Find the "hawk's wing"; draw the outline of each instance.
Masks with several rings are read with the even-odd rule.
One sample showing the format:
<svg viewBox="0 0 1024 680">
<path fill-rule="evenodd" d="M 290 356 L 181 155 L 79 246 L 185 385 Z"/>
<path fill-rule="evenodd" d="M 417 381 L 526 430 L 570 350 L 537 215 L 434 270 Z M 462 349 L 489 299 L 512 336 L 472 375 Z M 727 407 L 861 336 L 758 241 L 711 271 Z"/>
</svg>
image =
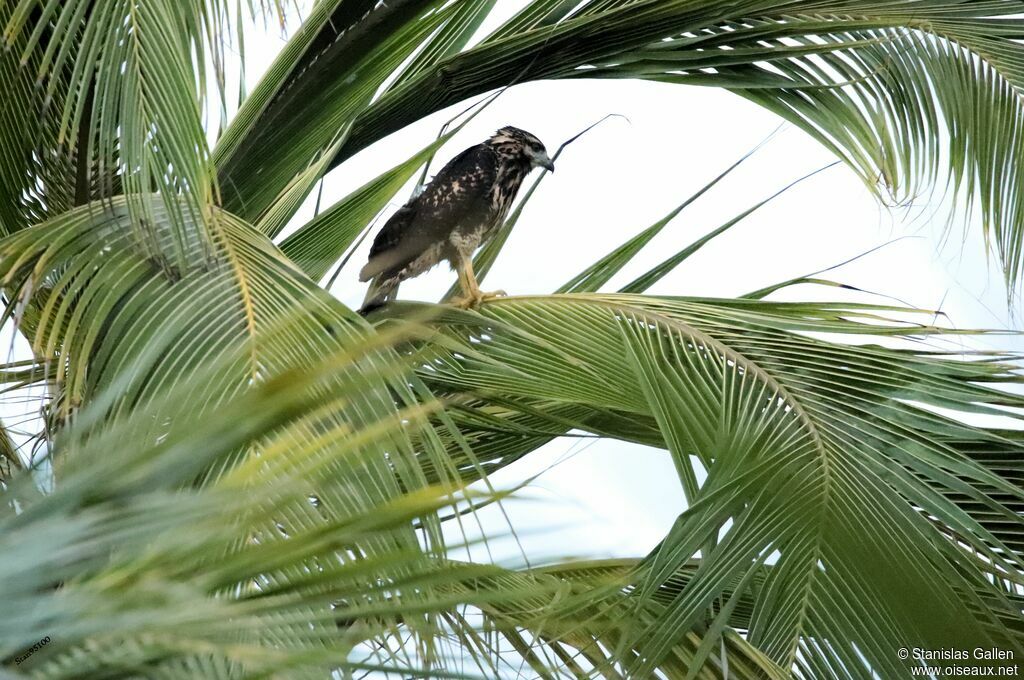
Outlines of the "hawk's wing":
<svg viewBox="0 0 1024 680">
<path fill-rule="evenodd" d="M 389 219 L 373 242 L 368 262 L 360 273 L 360 280 L 365 281 L 389 270 L 400 270 L 434 244 L 448 240 L 452 232 L 461 227 L 471 228 L 490 218 L 492 211 L 490 193 L 497 172 L 497 155 L 488 145 L 478 144 L 465 150 L 446 164 L 425 188 L 423 192 L 404 206 Z"/>
</svg>

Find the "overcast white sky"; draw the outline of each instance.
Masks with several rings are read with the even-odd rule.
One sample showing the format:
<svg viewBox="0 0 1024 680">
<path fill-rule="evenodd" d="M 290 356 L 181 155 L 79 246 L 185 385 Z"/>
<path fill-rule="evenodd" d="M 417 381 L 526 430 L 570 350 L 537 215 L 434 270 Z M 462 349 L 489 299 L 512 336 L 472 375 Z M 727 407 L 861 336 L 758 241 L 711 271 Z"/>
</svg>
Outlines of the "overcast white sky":
<svg viewBox="0 0 1024 680">
<path fill-rule="evenodd" d="M 618 80 L 528 83 L 508 90 L 439 153 L 434 171 L 463 148 L 483 140 L 500 125 L 512 124 L 535 133 L 553 153 L 560 143 L 596 119 L 613 112 L 629 118 L 609 120 L 570 146 L 530 204 L 483 287 L 504 289 L 512 295 L 550 292 L 606 252 L 664 215 L 776 129 L 782 121 L 765 110 L 723 90 Z M 800 184 L 717 239 L 650 291 L 676 295 L 733 296 L 840 263 L 902 236 L 910 236 L 830 273 L 827 278 L 900 299 L 920 308 L 942 308 L 957 327 L 1007 328 L 1011 325 L 998 267 L 984 256 L 978 227 L 973 227 L 964 249 L 958 232 L 940 249 L 943 221 L 928 218 L 943 211 L 923 197 L 909 210 L 884 210 L 852 172 L 840 165 Z M 566 440 L 554 443 L 492 478 L 496 486 L 511 486 L 569 456 L 542 476 L 525 494 L 535 501 L 505 504 L 532 562 L 555 556 L 636 556 L 645 554 L 661 539 L 684 506 L 672 462 L 664 452 L 612 441 L 589 442 Z M 610 290 L 794 180 L 834 160 L 827 151 L 796 128 L 786 128 L 738 170 L 679 216 L 629 270 L 611 283 Z M 362 152 L 326 177 L 322 206 L 327 206 L 428 143 L 461 105 L 423 120 Z M 400 298 L 436 301 L 456 278 L 444 265 L 402 286 Z M 369 239 L 334 284 L 333 294 L 350 306 L 359 306 L 366 288 L 355 277 L 366 256 Z M 261 73 L 283 42 L 269 33 L 250 53 L 249 77 Z M 775 299 L 851 299 L 844 291 L 804 286 L 786 291 Z M 971 346 L 1024 349 L 1018 340 L 991 338 Z M 507 542 L 496 547 L 496 557 L 515 560 L 518 552 Z M 314 214 L 312 196 L 294 222 L 299 226 Z M 523 3 L 499 0 L 503 17 Z M 498 512 L 488 514 L 489 531 L 501 530 Z M 400 193 L 390 211 L 407 198 L 412 186 Z M 883 303 L 889 299 L 859 297 Z"/>
</svg>

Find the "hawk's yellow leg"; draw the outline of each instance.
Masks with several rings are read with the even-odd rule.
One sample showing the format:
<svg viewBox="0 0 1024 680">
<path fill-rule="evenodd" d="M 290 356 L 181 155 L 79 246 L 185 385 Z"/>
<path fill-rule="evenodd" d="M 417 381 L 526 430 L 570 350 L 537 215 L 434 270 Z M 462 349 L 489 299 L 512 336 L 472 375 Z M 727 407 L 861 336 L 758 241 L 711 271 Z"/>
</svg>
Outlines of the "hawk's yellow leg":
<svg viewBox="0 0 1024 680">
<path fill-rule="evenodd" d="M 476 280 L 471 257 L 460 253 L 457 260 L 456 269 L 463 295 L 452 300 L 453 305 L 462 308 L 475 308 L 483 301 L 507 295 L 504 291 L 485 292 L 481 291 Z"/>
</svg>

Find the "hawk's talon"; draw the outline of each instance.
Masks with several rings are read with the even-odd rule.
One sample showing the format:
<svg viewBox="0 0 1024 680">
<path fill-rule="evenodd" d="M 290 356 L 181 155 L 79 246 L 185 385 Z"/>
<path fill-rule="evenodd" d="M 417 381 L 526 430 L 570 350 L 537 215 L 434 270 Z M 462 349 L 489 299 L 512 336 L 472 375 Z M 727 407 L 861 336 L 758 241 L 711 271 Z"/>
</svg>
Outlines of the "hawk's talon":
<svg viewBox="0 0 1024 680">
<path fill-rule="evenodd" d="M 447 163 L 435 177 L 389 218 L 374 240 L 369 259 L 359 275 L 361 281 L 372 281 L 360 313 L 364 314 L 395 298 L 401 281 L 418 276 L 446 259 L 458 276 L 461 295 L 450 300 L 455 307 L 466 309 L 478 308 L 483 302 L 508 295 L 503 291 L 481 292 L 473 270 L 473 253 L 493 237 L 496 229 L 503 224 L 523 181 L 533 168 L 541 167 L 553 172 L 553 162 L 540 140 L 534 135 L 513 126 L 504 126 L 485 141 L 467 149 Z"/>
<path fill-rule="evenodd" d="M 469 294 L 452 299 L 452 304 L 456 307 L 462 309 L 474 309 L 478 307 L 484 299 L 482 294 L 478 291 L 474 294 Z"/>
<path fill-rule="evenodd" d="M 453 307 L 461 309 L 469 309 L 478 306 L 479 302 L 468 296 L 464 297 L 460 296 L 451 299 L 451 303 Z"/>
<path fill-rule="evenodd" d="M 482 302 L 498 298 L 507 296 L 506 292 L 502 290 L 487 292 L 477 290 L 452 299 L 451 304 L 456 307 L 462 309 L 474 309 L 479 307 Z"/>
</svg>

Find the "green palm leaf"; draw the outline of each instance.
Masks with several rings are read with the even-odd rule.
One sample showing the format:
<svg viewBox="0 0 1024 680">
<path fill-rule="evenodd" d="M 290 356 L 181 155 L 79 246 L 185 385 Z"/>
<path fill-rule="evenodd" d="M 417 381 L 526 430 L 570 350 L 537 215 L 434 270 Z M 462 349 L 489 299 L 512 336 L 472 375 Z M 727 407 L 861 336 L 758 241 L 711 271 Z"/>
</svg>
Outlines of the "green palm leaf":
<svg viewBox="0 0 1024 680">
<path fill-rule="evenodd" d="M 360 508 L 349 491 L 372 475 L 382 448 L 391 448 L 402 426 L 397 418 L 362 424 L 326 441 L 324 412 L 351 408 L 353 399 L 372 409 L 366 382 L 390 380 L 393 367 L 379 361 L 362 372 L 352 372 L 352 353 L 324 354 L 315 364 L 300 363 L 215 410 L 174 422 L 153 440 L 149 421 L 166 417 L 203 379 L 215 381 L 233 366 L 213 364 L 195 374 L 198 381 L 169 390 L 115 422 L 88 411 L 61 439 L 58 454 L 65 464 L 58 491 L 42 497 L 24 474 L 10 484 L 22 503 L 18 513 L 6 502 L 0 510 L 0 543 L 19 560 L 5 560 L 0 572 L 7 613 L 1 625 L 2 655 L 8 658 L 42 638 L 53 640 L 24 665 L 39 677 L 70 677 L 127 672 L 145 666 L 156 676 L 208 677 L 359 669 L 345 657 L 364 638 L 388 639 L 400 622 L 419 633 L 428 648 L 439 631 L 424 617 L 417 624 L 412 603 L 423 613 L 446 610 L 445 583 L 481 578 L 488 570 L 442 563 L 408 541 L 411 519 L 424 519 L 459 499 L 450 488 L 429 487 Z M 190 479 L 202 468 L 228 468 L 237 450 L 259 443 L 264 454 L 201 488 L 190 487 Z M 352 346 L 352 352 L 379 352 L 379 348 Z M 402 591 L 403 606 L 396 606 L 395 591 Z"/>
<path fill-rule="evenodd" d="M 404 677 L 809 678 L 904 677 L 899 647 L 1023 649 L 1024 479 L 1017 356 L 965 351 L 957 342 L 974 334 L 932 326 L 931 312 L 853 303 L 771 302 L 762 298 L 804 277 L 733 300 L 639 295 L 763 201 L 688 246 L 614 294 L 598 294 L 683 208 L 638 234 L 548 296 L 499 299 L 473 311 L 423 304 L 391 304 L 369 324 L 316 285 L 392 198 L 454 133 L 447 133 L 274 243 L 328 170 L 394 131 L 472 96 L 537 79 L 624 78 L 725 87 L 800 126 L 895 203 L 941 185 L 967 214 L 977 211 L 1011 285 L 1019 280 L 1022 245 L 1020 4 L 1009 0 L 742 0 L 738 2 L 533 0 L 491 34 L 475 39 L 496 2 L 318 1 L 211 149 L 202 112 L 211 95 L 225 99 L 226 44 L 243 18 L 269 10 L 270 3 L 19 0 L 0 7 L 0 80 L 11 97 L 0 103 L 0 265 L 4 315 L 28 339 L 33 357 L 3 366 L 4 394 L 45 389 L 45 457 L 34 470 L 19 454 L 18 428 L 0 427 L 0 659 L 11 677 L 346 677 L 372 671 Z M 529 565 L 462 559 L 500 534 L 479 510 L 496 509 L 519 490 L 495 491 L 489 477 L 558 438 L 608 438 L 660 448 L 673 462 L 685 500 L 672 529 L 649 554 L 621 560 Z M 519 217 L 530 192 L 477 262 L 483 277 Z"/>
<path fill-rule="evenodd" d="M 902 672 L 892 640 L 909 640 L 926 649 L 965 644 L 1019 648 L 1019 633 L 1007 625 L 1020 610 L 984 573 L 1018 585 L 1022 579 L 1020 556 L 1000 536 L 1017 543 L 1024 492 L 1016 478 L 965 453 L 961 438 L 1010 451 L 1016 440 L 942 416 L 913 404 L 1003 415 L 1002 406 L 1021 406 L 1018 398 L 978 383 L 1017 381 L 1006 364 L 949 360 L 938 355 L 872 345 L 835 345 L 806 333 L 905 337 L 940 333 L 931 327 L 855 322 L 888 312 L 885 308 L 614 296 L 557 296 L 504 300 L 486 305 L 479 320 L 444 325 L 446 335 L 464 341 L 462 348 L 442 352 L 426 366 L 422 376 L 440 389 L 590 408 L 653 421 L 674 459 L 690 503 L 663 544 L 641 567 L 642 585 L 635 596 L 644 603 L 671 574 L 702 552 L 700 568 L 662 616 L 632 631 L 642 654 L 629 667 L 642 677 L 666 658 L 672 644 L 701 623 L 701 613 L 731 584 L 777 550 L 777 561 L 755 607 L 747 638 L 784 668 L 800 662 L 842 667 L 856 677 L 869 677 L 874 668 L 895 676 Z M 980 571 L 975 552 L 994 565 Z M 587 417 L 577 417 L 577 426 L 586 428 Z"/>
</svg>

